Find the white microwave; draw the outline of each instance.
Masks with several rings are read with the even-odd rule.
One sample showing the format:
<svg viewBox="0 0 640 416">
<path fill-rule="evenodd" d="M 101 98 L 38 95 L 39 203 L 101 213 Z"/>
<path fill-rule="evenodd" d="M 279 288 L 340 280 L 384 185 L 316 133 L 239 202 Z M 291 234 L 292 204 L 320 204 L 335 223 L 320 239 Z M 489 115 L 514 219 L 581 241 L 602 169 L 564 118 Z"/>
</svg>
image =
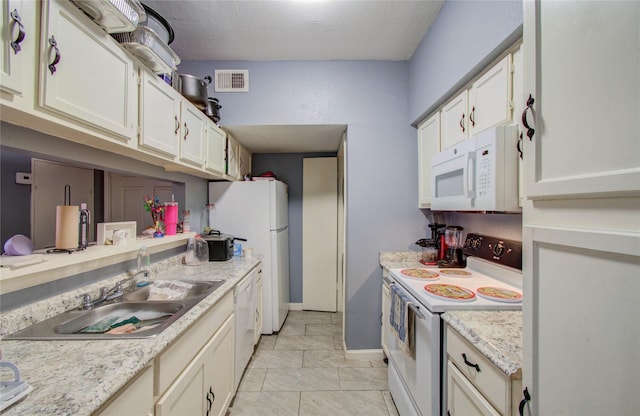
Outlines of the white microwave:
<svg viewBox="0 0 640 416">
<path fill-rule="evenodd" d="M 518 192 L 518 170 L 517 127 L 514 125 L 494 127 L 440 152 L 432 157 L 431 198 L 431 210 L 473 211 L 520 212 Z"/>
</svg>

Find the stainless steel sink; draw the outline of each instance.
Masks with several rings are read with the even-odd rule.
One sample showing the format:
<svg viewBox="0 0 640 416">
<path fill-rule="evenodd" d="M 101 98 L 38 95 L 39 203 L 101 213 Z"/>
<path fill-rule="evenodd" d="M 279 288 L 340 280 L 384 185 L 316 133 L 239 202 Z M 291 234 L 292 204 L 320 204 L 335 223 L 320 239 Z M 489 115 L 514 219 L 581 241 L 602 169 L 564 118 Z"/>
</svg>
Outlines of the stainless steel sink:
<svg viewBox="0 0 640 416">
<path fill-rule="evenodd" d="M 162 332 L 199 302 L 218 288 L 225 281 L 191 281 L 192 287 L 178 300 L 149 300 L 150 286 L 135 289 L 125 293 L 122 297 L 89 310 L 72 309 L 56 316 L 37 323 L 3 338 L 7 340 L 58 340 L 125 339 L 148 338 L 156 335 Z M 129 321 L 136 327 L 133 332 L 116 334 L 105 333 L 123 321 Z"/>
</svg>

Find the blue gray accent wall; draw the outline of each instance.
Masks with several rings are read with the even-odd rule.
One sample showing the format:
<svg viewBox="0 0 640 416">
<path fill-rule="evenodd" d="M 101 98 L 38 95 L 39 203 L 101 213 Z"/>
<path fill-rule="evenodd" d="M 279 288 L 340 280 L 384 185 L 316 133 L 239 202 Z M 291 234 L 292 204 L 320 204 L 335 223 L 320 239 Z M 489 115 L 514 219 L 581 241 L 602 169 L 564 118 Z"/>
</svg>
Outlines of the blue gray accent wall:
<svg viewBox="0 0 640 416">
<path fill-rule="evenodd" d="M 275 173 L 277 177 L 288 185 L 289 202 L 288 213 L 289 237 L 290 303 L 302 303 L 302 201 L 303 179 L 303 159 L 311 157 L 327 157 L 336 156 L 336 153 L 294 153 L 292 154 L 254 154 L 252 158 L 252 174 L 257 175 L 270 170 Z"/>
</svg>

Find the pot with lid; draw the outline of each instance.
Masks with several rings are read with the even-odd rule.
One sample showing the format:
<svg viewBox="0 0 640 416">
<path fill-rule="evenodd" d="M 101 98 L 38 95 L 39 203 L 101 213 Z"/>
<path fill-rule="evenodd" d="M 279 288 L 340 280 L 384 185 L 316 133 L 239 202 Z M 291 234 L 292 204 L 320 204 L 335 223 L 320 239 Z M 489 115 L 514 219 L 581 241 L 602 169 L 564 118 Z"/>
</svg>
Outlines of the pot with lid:
<svg viewBox="0 0 640 416">
<path fill-rule="evenodd" d="M 208 118 L 209 117 L 213 122 L 218 123 L 220 120 L 220 114 L 219 110 L 223 107 L 219 104 L 218 98 L 208 97 L 208 102 L 207 107 L 205 111 Z"/>
<path fill-rule="evenodd" d="M 202 79 L 196 77 L 192 75 L 184 74 L 179 74 L 180 82 L 180 93 L 188 100 L 201 110 L 205 110 L 208 105 L 208 91 L 207 87 L 211 83 L 212 79 L 210 76 L 206 76 Z"/>
</svg>

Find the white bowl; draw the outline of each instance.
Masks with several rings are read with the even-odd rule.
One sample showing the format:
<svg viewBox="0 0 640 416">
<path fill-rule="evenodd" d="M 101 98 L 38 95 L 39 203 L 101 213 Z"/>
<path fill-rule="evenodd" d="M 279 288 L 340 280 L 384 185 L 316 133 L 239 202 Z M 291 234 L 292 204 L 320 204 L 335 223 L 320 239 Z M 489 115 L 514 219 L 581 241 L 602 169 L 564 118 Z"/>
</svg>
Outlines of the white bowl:
<svg viewBox="0 0 640 416">
<path fill-rule="evenodd" d="M 4 248 L 5 254 L 16 256 L 27 255 L 32 254 L 33 250 L 33 244 L 31 240 L 25 236 L 20 234 L 17 234 L 10 238 L 5 242 Z"/>
</svg>

